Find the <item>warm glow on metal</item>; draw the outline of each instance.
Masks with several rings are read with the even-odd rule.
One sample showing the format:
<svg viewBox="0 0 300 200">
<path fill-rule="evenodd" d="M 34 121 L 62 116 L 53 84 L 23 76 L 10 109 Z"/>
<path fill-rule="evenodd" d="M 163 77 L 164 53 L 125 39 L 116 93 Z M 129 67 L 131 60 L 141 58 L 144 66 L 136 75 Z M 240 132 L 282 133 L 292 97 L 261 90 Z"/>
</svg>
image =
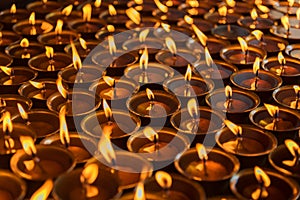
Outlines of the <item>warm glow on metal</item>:
<svg viewBox="0 0 300 200">
<path fill-rule="evenodd" d="M 53 188 L 54 184 L 52 180 L 51 179 L 47 179 L 49 180 L 46 180 L 42 186 L 36 191 L 34 193 L 31 197 L 30 200 L 47 200 Z"/>
<path fill-rule="evenodd" d="M 127 15 L 135 24 L 139 25 L 141 22 L 141 17 L 139 12 L 133 8 L 132 7 L 127 9 L 125 10 L 127 11 L 125 11 Z"/>
<path fill-rule="evenodd" d="M 171 26 L 170 25 L 162 22 L 160 24 L 163 29 L 167 32 L 170 32 L 171 28 L 170 30 Z"/>
<path fill-rule="evenodd" d="M 103 76 L 103 81 L 104 79 L 105 83 L 111 87 L 114 87 L 115 83 L 115 79 L 109 76 Z"/>
<path fill-rule="evenodd" d="M 73 65 L 76 70 L 80 70 L 82 68 L 82 64 L 81 59 L 76 48 L 76 47 L 72 41 L 71 41 L 72 57 Z"/>
<path fill-rule="evenodd" d="M 22 119 L 24 120 L 28 120 L 28 115 L 21 104 L 19 103 L 17 103 L 18 110 L 20 114 Z"/>
<path fill-rule="evenodd" d="M 160 186 L 161 187 L 166 190 L 171 188 L 172 184 L 172 179 L 171 175 L 166 172 L 162 171 L 157 171 L 155 174 L 155 178 L 157 182 Z"/>
<path fill-rule="evenodd" d="M 112 17 L 113 16 L 117 15 L 117 12 L 115 8 L 112 4 L 109 4 L 108 7 L 109 13 Z"/>
<path fill-rule="evenodd" d="M 202 46 L 204 46 L 204 48 L 207 44 L 207 39 L 208 39 L 206 35 L 195 25 L 193 24 L 192 26 L 193 30 L 195 33 L 200 42 L 201 42 Z"/>
<path fill-rule="evenodd" d="M 56 85 L 57 83 L 57 88 L 61 95 L 66 99 L 67 97 L 68 92 L 67 91 L 63 86 L 62 82 L 62 78 L 60 76 L 57 78 Z"/>
<path fill-rule="evenodd" d="M 30 26 L 31 25 L 35 25 L 35 12 L 33 12 L 30 14 L 29 21 Z"/>
<path fill-rule="evenodd" d="M 271 117 L 275 117 L 276 116 L 276 112 L 277 114 L 279 110 L 279 108 L 280 107 L 269 104 L 264 103 L 264 105 L 266 108 Z"/>
<path fill-rule="evenodd" d="M 207 66 L 211 67 L 212 66 L 214 62 L 211 56 L 207 47 L 204 48 L 205 54 L 205 59 Z"/>
<path fill-rule="evenodd" d="M 226 4 L 231 7 L 235 7 L 236 4 L 235 0 L 226 0 Z"/>
<path fill-rule="evenodd" d="M 86 50 L 87 48 L 86 41 L 82 38 L 80 36 L 79 41 L 79 42 L 82 48 Z"/>
<path fill-rule="evenodd" d="M 145 42 L 146 39 L 149 33 L 149 29 L 144 29 L 146 30 L 141 31 L 139 35 L 139 40 L 141 43 Z"/>
<path fill-rule="evenodd" d="M 111 109 L 108 104 L 106 100 L 104 98 L 103 101 L 103 108 L 105 116 L 107 119 L 111 119 L 112 115 L 112 113 Z"/>
<path fill-rule="evenodd" d="M 290 25 L 289 18 L 287 15 L 285 15 L 281 17 L 281 23 L 283 26 L 285 30 L 289 30 L 290 29 Z"/>
<path fill-rule="evenodd" d="M 91 20 L 92 8 L 91 4 L 87 3 L 89 4 L 86 4 L 85 7 L 84 5 L 82 9 L 83 15 L 83 20 L 88 22 L 89 21 Z"/>
<path fill-rule="evenodd" d="M 225 6 L 221 6 L 218 10 L 219 15 L 223 17 L 226 17 L 227 13 L 227 7 Z"/>
<path fill-rule="evenodd" d="M 230 121 L 225 119 L 224 122 L 225 124 L 228 128 L 234 135 L 239 136 L 242 134 L 242 127 L 237 125 Z"/>
<path fill-rule="evenodd" d="M 263 185 L 263 187 L 260 187 L 255 190 L 251 195 L 252 199 L 257 200 L 262 198 L 266 198 L 268 195 L 268 191 L 267 193 L 266 187 L 269 187 L 271 185 L 271 181 L 267 174 L 260 168 L 261 167 L 256 166 L 254 168 L 254 173 L 256 178 L 259 183 Z"/>
<path fill-rule="evenodd" d="M 278 60 L 279 64 L 281 64 L 285 65 L 286 63 L 285 57 L 283 56 L 282 52 L 279 52 L 278 55 Z"/>
<path fill-rule="evenodd" d="M 188 113 L 189 113 L 191 117 L 196 118 L 194 117 L 198 116 L 197 102 L 195 98 L 193 98 L 189 100 L 187 104 Z"/>
<path fill-rule="evenodd" d="M 116 157 L 115 152 L 112 146 L 110 139 L 109 134 L 106 133 L 102 133 L 102 135 L 100 139 L 98 144 L 98 148 L 101 154 L 108 163 L 112 164 L 116 161 Z"/>
<path fill-rule="evenodd" d="M 134 196 L 133 200 L 146 200 L 144 188 L 144 184 L 143 182 L 139 182 L 136 187 L 135 190 Z"/>
<path fill-rule="evenodd" d="M 17 13 L 16 12 L 16 6 L 17 5 L 13 4 L 10 9 L 10 13 L 13 14 Z"/>
<path fill-rule="evenodd" d="M 147 47 L 144 48 L 146 49 L 144 49 L 139 61 L 140 69 L 142 69 L 147 70 L 148 66 L 148 61 L 149 59 Z"/>
<path fill-rule="evenodd" d="M 20 46 L 24 48 L 29 47 L 29 42 L 27 38 L 23 38 L 20 42 Z"/>
<path fill-rule="evenodd" d="M 30 79 L 29 83 L 34 87 L 38 89 L 43 89 L 44 87 L 44 83 L 42 82 L 31 81 Z"/>
<path fill-rule="evenodd" d="M 170 52 L 174 55 L 178 52 L 177 51 L 176 45 L 174 41 L 171 37 L 166 37 L 165 41 L 166 45 Z"/>
<path fill-rule="evenodd" d="M 31 156 L 36 155 L 37 151 L 32 137 L 28 136 L 20 136 L 20 141 L 24 150 L 27 155 Z"/>
<path fill-rule="evenodd" d="M 197 143 L 196 146 L 197 153 L 199 158 L 201 161 L 206 160 L 208 160 L 208 157 L 205 146 L 203 144 L 199 143 Z"/>
<path fill-rule="evenodd" d="M 146 93 L 149 100 L 153 100 L 155 97 L 153 92 L 148 88 L 146 88 Z"/>
<path fill-rule="evenodd" d="M 242 52 L 245 52 L 243 53 L 247 52 L 248 48 L 247 42 L 241 37 L 240 36 L 237 38 L 239 43 L 241 47 Z"/>
<path fill-rule="evenodd" d="M 154 0 L 155 3 L 158 8 L 161 12 L 166 13 L 168 12 L 168 7 L 160 2 L 159 0 Z"/>
<path fill-rule="evenodd" d="M 186 81 L 190 81 L 192 77 L 192 69 L 189 63 L 185 74 L 184 80 L 185 78 Z"/>
<path fill-rule="evenodd" d="M 47 57 L 47 58 L 52 59 L 54 55 L 54 51 L 52 47 L 48 46 L 45 46 L 46 52 L 45 53 Z"/>
<path fill-rule="evenodd" d="M 253 65 L 253 73 L 256 75 L 258 72 L 260 68 L 260 58 L 258 57 L 256 57 L 254 62 Z"/>
<path fill-rule="evenodd" d="M 56 24 L 55 31 L 56 34 L 59 35 L 62 33 L 63 21 L 64 20 L 58 19 Z"/>
<path fill-rule="evenodd" d="M 258 15 L 256 10 L 257 9 L 253 8 L 250 13 L 252 20 L 257 20 Z"/>
<path fill-rule="evenodd" d="M 151 127 L 150 126 L 146 126 L 143 130 L 143 133 L 150 141 L 155 142 L 153 141 L 158 141 L 158 135 L 156 131 Z"/>
<path fill-rule="evenodd" d="M 185 15 L 184 18 L 184 20 L 187 24 L 192 25 L 194 22 L 193 18 L 189 17 L 191 16 Z"/>
<path fill-rule="evenodd" d="M 11 68 L 4 66 L 0 66 L 1 71 L 5 73 L 6 75 L 10 76 L 12 73 L 12 68 Z"/>
<path fill-rule="evenodd" d="M 59 112 L 60 131 L 60 140 L 62 144 L 68 146 L 70 143 L 70 138 L 68 129 L 66 119 L 66 106 L 64 106 L 66 105 L 62 106 Z"/>
<path fill-rule="evenodd" d="M 102 1 L 100 0 L 95 0 L 94 5 L 96 8 L 100 8 Z"/>
<path fill-rule="evenodd" d="M 3 119 L 3 133 L 7 133 L 5 132 L 11 133 L 13 130 L 13 125 L 11 120 L 11 116 L 10 112 L 6 111 L 7 112 L 4 112 L 2 117 Z"/>
<path fill-rule="evenodd" d="M 73 7 L 73 5 L 71 4 L 69 5 L 62 10 L 61 13 L 66 16 L 69 16 L 71 14 Z"/>
<path fill-rule="evenodd" d="M 256 40 L 260 41 L 263 36 L 263 32 L 259 30 L 255 30 L 250 33 L 256 38 Z"/>
<path fill-rule="evenodd" d="M 110 54 L 113 55 L 115 54 L 117 50 L 116 45 L 114 39 L 115 38 L 111 35 L 110 35 L 106 38 L 108 39 L 109 49 Z"/>
<path fill-rule="evenodd" d="M 115 32 L 115 27 L 112 25 L 107 25 L 107 27 L 106 27 L 108 31 L 108 32 L 112 33 Z"/>
</svg>

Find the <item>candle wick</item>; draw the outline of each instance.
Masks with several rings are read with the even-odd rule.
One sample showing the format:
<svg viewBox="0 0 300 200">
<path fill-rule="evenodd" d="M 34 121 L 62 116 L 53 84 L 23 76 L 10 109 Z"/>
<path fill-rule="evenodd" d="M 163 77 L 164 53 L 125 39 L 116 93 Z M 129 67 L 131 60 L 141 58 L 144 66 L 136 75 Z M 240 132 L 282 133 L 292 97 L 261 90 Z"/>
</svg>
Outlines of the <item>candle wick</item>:
<svg viewBox="0 0 300 200">
<path fill-rule="evenodd" d="M 280 71 L 280 75 L 281 77 L 284 73 L 284 66 L 285 68 L 284 62 L 281 63 Z"/>
<path fill-rule="evenodd" d="M 249 53 L 248 48 L 245 52 L 245 64 L 249 63 L 248 62 L 248 51 Z"/>
<path fill-rule="evenodd" d="M 204 174 L 206 177 L 208 176 L 206 164 L 206 159 L 202 159 L 203 166 Z"/>
<path fill-rule="evenodd" d="M 158 152 L 159 148 L 159 145 L 158 138 L 157 134 L 155 134 L 154 139 L 153 143 L 154 142 L 155 151 Z"/>
<path fill-rule="evenodd" d="M 230 34 L 231 31 L 231 27 L 230 24 L 227 24 L 227 30 Z M 226 22 L 225 23 L 226 25 Z"/>
<path fill-rule="evenodd" d="M 177 65 L 176 64 L 177 58 L 177 56 L 174 52 L 173 57 L 173 66 Z"/>
</svg>

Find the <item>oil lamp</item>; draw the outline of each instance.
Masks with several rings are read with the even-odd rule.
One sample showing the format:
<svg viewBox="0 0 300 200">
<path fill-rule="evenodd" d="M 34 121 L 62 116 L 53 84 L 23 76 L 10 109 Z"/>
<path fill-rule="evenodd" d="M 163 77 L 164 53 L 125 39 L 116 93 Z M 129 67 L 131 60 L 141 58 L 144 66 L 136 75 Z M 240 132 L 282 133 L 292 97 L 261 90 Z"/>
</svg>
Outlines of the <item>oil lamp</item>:
<svg viewBox="0 0 300 200">
<path fill-rule="evenodd" d="M 260 107 L 250 112 L 249 117 L 252 123 L 256 126 L 265 130 L 272 132 L 277 137 L 279 145 L 283 143 L 285 139 L 294 139 L 297 137 L 299 126 L 299 115 L 296 111 L 289 109 L 276 106 L 269 104 L 264 104 L 264 107 Z"/>
<path fill-rule="evenodd" d="M 159 20 L 163 21 L 164 22 L 172 24 L 176 24 L 180 19 L 184 19 L 183 18 L 186 14 L 183 10 L 179 10 L 176 8 L 170 8 L 162 3 L 161 4 L 160 0 L 154 0 L 155 3 L 158 9 L 153 10 L 152 15 Z"/>
<path fill-rule="evenodd" d="M 4 24 L 6 29 L 11 29 L 12 25 L 20 21 L 27 19 L 29 16 L 29 12 L 25 9 L 17 9 L 15 4 L 11 4 L 13 5 L 9 8 L 11 9 L 4 10 L 0 12 L 0 18 L 1 16 L 0 22 Z"/>
<path fill-rule="evenodd" d="M 108 23 L 106 24 L 111 24 L 115 26 L 124 28 L 126 27 L 125 25 L 126 23 L 129 19 L 127 15 L 126 14 L 125 10 L 123 9 L 116 10 L 114 6 L 115 5 L 109 4 L 108 6 L 108 10 L 104 12 L 102 12 L 99 16 L 100 19 L 102 19 Z"/>
<path fill-rule="evenodd" d="M 26 6 L 27 10 L 31 11 L 29 12 L 33 12 L 37 13 L 37 14 L 39 18 L 44 18 L 46 14 L 47 14 L 52 11 L 54 11 L 58 9 L 62 6 L 60 3 L 51 1 L 43 0 L 39 1 L 37 1 L 30 3 Z"/>
<path fill-rule="evenodd" d="M 293 180 L 287 177 L 281 175 L 276 172 L 266 169 L 262 170 L 260 167 L 256 166 L 257 167 L 246 169 L 241 171 L 237 174 L 232 177 L 230 181 L 230 189 L 238 199 L 256 199 L 269 198 L 271 199 L 276 198 L 280 198 L 280 199 L 284 198 L 297 199 L 299 195 L 299 185 Z"/>
<path fill-rule="evenodd" d="M 32 107 L 32 101 L 26 97 L 14 94 L 3 94 L 1 95 L 0 96 L 0 104 L 1 112 L 7 111 L 11 113 L 11 116 L 14 116 L 18 114 L 18 109 L 17 105 L 19 102 L 25 110 L 25 111 L 29 111 Z"/>
<path fill-rule="evenodd" d="M 237 156 L 241 164 L 241 168 L 245 168 L 254 167 L 254 165 L 259 165 L 263 166 L 267 160 L 267 155 L 274 150 L 277 146 L 277 142 L 276 138 L 272 133 L 263 131 L 258 129 L 254 126 L 244 125 L 237 125 L 232 122 L 228 120 L 223 121 L 227 127 L 222 129 L 216 135 L 216 141 L 218 145 L 224 150 Z"/>
<path fill-rule="evenodd" d="M 36 20 L 35 17 L 35 12 L 32 12 L 29 17 L 28 21 L 26 20 L 21 21 L 13 25 L 12 29 L 18 34 L 31 39 L 35 39 L 38 35 L 45 33 L 47 33 L 51 31 L 53 27 L 51 24 L 43 20 Z"/>
<path fill-rule="evenodd" d="M 96 32 L 101 28 L 105 26 L 105 22 L 102 20 L 95 18 L 91 18 L 92 11 L 92 7 L 91 4 L 87 4 L 82 7 L 83 14 L 83 18 L 81 19 L 74 20 L 67 24 L 70 29 L 79 33 L 81 33 L 81 36 L 86 39 L 90 38 L 94 38 Z"/>
<path fill-rule="evenodd" d="M 1 170 L 0 172 L 1 182 L 2 187 L 0 189 L 0 198 L 9 200 L 14 199 L 24 199 L 26 194 L 27 188 L 25 181 L 18 177 L 14 174 L 10 172 L 5 170 Z M 7 183 L 10 183 L 9 187 L 8 185 L 7 187 Z"/>
<path fill-rule="evenodd" d="M 273 98 L 276 102 L 277 103 L 285 107 L 286 107 L 297 110 L 300 109 L 299 101 L 300 95 L 299 90 L 300 92 L 300 87 L 297 85 L 286 85 L 288 86 L 283 86 L 277 89 L 273 92 Z"/>
<path fill-rule="evenodd" d="M 224 190 L 229 187 L 229 179 L 239 170 L 240 166 L 238 159 L 234 156 L 230 154 L 224 152 L 218 149 L 205 148 L 203 144 L 197 143 L 195 148 L 191 148 L 184 153 L 175 160 L 175 166 L 178 171 L 187 178 L 199 181 L 204 188 L 208 196 L 210 196 L 218 194 L 222 194 Z M 218 188 L 218 190 L 215 189 Z"/>
<path fill-rule="evenodd" d="M 49 22 L 54 25 L 55 25 L 58 19 L 62 20 L 64 24 L 67 24 L 72 21 L 78 19 L 82 17 L 82 13 L 79 11 L 72 11 L 73 9 L 73 5 L 71 4 L 67 6 L 64 8 L 60 10 L 62 11 L 57 11 L 51 12 L 45 16 L 45 19 Z"/>
<path fill-rule="evenodd" d="M 237 21 L 239 25 L 252 29 L 257 29 L 266 31 L 270 29 L 273 24 L 273 20 L 265 18 L 263 18 L 259 17 L 257 12 L 255 8 L 253 8 L 250 13 L 250 16 L 252 17 L 242 17 Z"/>
<path fill-rule="evenodd" d="M 208 20 L 215 24 L 232 24 L 236 23 L 241 16 L 241 15 L 235 12 L 233 13 L 229 13 L 228 10 L 227 6 L 223 5 L 218 8 L 217 12 L 214 12 L 214 9 L 210 10 L 207 14 L 204 15 L 204 19 Z M 228 28 L 230 29 L 230 25 L 227 26 L 229 26 Z"/>
</svg>

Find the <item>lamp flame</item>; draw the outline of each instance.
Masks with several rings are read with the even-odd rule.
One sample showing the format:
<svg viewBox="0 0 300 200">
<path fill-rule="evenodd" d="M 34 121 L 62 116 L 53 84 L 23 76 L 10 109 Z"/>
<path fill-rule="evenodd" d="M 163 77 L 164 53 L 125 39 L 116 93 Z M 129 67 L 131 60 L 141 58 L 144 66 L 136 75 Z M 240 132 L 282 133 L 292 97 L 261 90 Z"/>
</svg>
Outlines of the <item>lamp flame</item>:
<svg viewBox="0 0 300 200">
<path fill-rule="evenodd" d="M 291 7 L 294 5 L 295 0 L 287 0 L 290 8 Z"/>
<path fill-rule="evenodd" d="M 231 98 L 232 96 L 232 89 L 228 84 L 225 88 L 225 94 L 226 98 Z"/>
<path fill-rule="evenodd" d="M 27 38 L 23 38 L 20 42 L 20 46 L 24 48 L 30 47 L 29 46 L 29 42 Z"/>
<path fill-rule="evenodd" d="M 207 44 L 207 37 L 196 25 L 192 24 L 193 31 L 194 31 L 197 37 L 201 43 L 203 47 L 204 45 L 204 48 Z"/>
<path fill-rule="evenodd" d="M 280 53 L 279 51 L 278 56 L 278 60 L 279 64 L 280 64 L 283 65 L 281 64 L 285 65 L 286 63 L 286 61 L 281 51 Z"/>
<path fill-rule="evenodd" d="M 31 197 L 30 200 L 46 200 L 50 194 L 51 190 L 52 191 L 54 184 L 52 180 L 51 179 L 47 179 L 49 180 L 46 180 L 42 186 L 35 192 L 34 193 Z"/>
<path fill-rule="evenodd" d="M 45 53 L 47 57 L 47 58 L 52 59 L 54 55 L 54 51 L 52 47 L 46 46 L 45 45 L 46 52 Z"/>
<path fill-rule="evenodd" d="M 290 26 L 289 17 L 285 15 L 281 17 L 281 24 L 283 25 L 284 29 L 288 31 L 290 28 Z"/>
<path fill-rule="evenodd" d="M 253 21 L 257 20 L 258 15 L 256 10 L 257 9 L 253 8 L 250 13 L 252 20 L 255 20 Z"/>
<path fill-rule="evenodd" d="M 108 104 L 106 100 L 104 98 L 103 101 L 103 108 L 105 115 L 107 119 L 111 119 L 112 115 L 112 113 L 111 109 Z"/>
<path fill-rule="evenodd" d="M 266 187 L 269 187 L 271 185 L 271 181 L 267 174 L 260 168 L 261 167 L 256 166 L 254 168 L 254 173 L 256 178 L 259 183 L 259 184 L 263 184 L 263 186 L 262 188 L 260 187 L 255 190 L 252 194 L 252 198 L 256 200 L 256 199 L 265 198 L 268 196 L 268 191 L 267 193 Z"/>
<path fill-rule="evenodd" d="M 263 36 L 263 32 L 259 30 L 255 30 L 250 33 L 256 38 L 256 40 L 260 41 Z"/>
<path fill-rule="evenodd" d="M 153 92 L 148 88 L 146 88 L 146 93 L 149 100 L 153 100 L 155 97 Z"/>
<path fill-rule="evenodd" d="M 62 106 L 59 112 L 60 129 L 60 139 L 61 143 L 67 147 L 69 146 L 70 142 L 70 138 L 68 129 L 65 114 L 66 116 L 66 105 Z"/>
<path fill-rule="evenodd" d="M 62 78 L 59 76 L 56 82 L 58 91 L 59 91 L 62 96 L 66 99 L 67 97 L 68 92 L 67 91 L 63 86 L 62 82 Z"/>
<path fill-rule="evenodd" d="M 188 5 L 193 8 L 195 8 L 199 7 L 199 2 L 196 0 L 188 0 L 186 1 L 187 5 Z"/>
<path fill-rule="evenodd" d="M 16 12 L 16 6 L 17 5 L 13 4 L 10 9 L 10 13 L 13 14 L 17 13 Z"/>
<path fill-rule="evenodd" d="M 100 0 L 95 0 L 94 5 L 96 8 L 100 8 L 101 4 L 102 1 Z"/>
<path fill-rule="evenodd" d="M 296 85 L 294 85 L 293 88 L 297 96 L 299 94 L 300 90 L 300 86 Z"/>
<path fill-rule="evenodd" d="M 20 114 L 22 119 L 24 120 L 28 120 L 28 115 L 21 104 L 19 103 L 17 103 L 18 110 Z"/>
<path fill-rule="evenodd" d="M 83 49 L 87 50 L 87 48 L 86 41 L 82 38 L 80 36 L 79 41 L 79 42 L 81 46 Z"/>
<path fill-rule="evenodd" d="M 256 76 L 257 75 L 260 68 L 260 58 L 258 57 L 256 57 L 254 62 L 253 65 L 253 72 Z"/>
<path fill-rule="evenodd" d="M 242 134 L 242 127 L 237 125 L 232 122 L 228 120 L 224 120 L 225 125 L 228 127 L 228 128 L 234 135 L 239 136 Z"/>
<path fill-rule="evenodd" d="M 300 20 L 300 8 L 298 8 L 296 12 L 296 16 L 297 20 Z"/>
<path fill-rule="evenodd" d="M 146 30 L 141 31 L 139 35 L 139 41 L 142 43 L 146 41 L 146 37 L 147 37 L 149 33 L 149 29 L 144 29 Z"/>
<path fill-rule="evenodd" d="M 163 23 L 161 22 L 160 24 L 163 29 L 167 32 L 170 32 L 170 25 L 165 23 Z"/>
<path fill-rule="evenodd" d="M 32 156 L 36 155 L 37 151 L 32 137 L 28 136 L 20 136 L 20 141 L 24 150 L 27 155 Z"/>
<path fill-rule="evenodd" d="M 108 134 L 104 133 L 102 135 L 98 144 L 99 151 L 100 151 L 106 161 L 111 164 L 115 164 L 116 157 L 115 152 L 113 148 Z"/>
<path fill-rule="evenodd" d="M 239 43 L 241 47 L 241 49 L 243 53 L 247 52 L 248 48 L 247 42 L 241 37 L 240 36 L 237 38 Z"/>
<path fill-rule="evenodd" d="M 80 179 L 81 183 L 85 185 L 84 186 L 86 190 L 86 196 L 87 198 L 91 198 L 97 196 L 99 193 L 98 187 L 90 185 L 93 184 L 95 182 L 98 177 L 99 172 L 99 168 L 97 164 L 93 163 L 88 165 L 83 169 L 83 170 L 81 174 Z"/>
<path fill-rule="evenodd" d="M 140 65 L 140 69 L 142 69 L 147 70 L 148 66 L 148 59 L 149 59 L 147 47 L 146 46 L 140 58 L 139 65 Z"/>
<path fill-rule="evenodd" d="M 196 118 L 198 115 L 197 102 L 195 98 L 193 98 L 189 100 L 187 104 L 188 113 L 189 113 L 191 117 Z"/>
<path fill-rule="evenodd" d="M 192 25 L 194 22 L 193 18 L 189 17 L 191 16 L 185 15 L 184 18 L 184 20 L 187 24 Z"/>
<path fill-rule="evenodd" d="M 261 5 L 257 5 L 257 7 L 261 12 L 265 13 L 269 13 L 270 11 L 270 10 L 267 6 Z"/>
<path fill-rule="evenodd" d="M 149 126 L 148 126 L 144 128 L 143 132 L 146 137 L 151 141 L 153 142 L 158 141 L 158 135 L 156 131 L 152 128 Z"/>
<path fill-rule="evenodd" d="M 144 184 L 143 182 L 139 182 L 136 187 L 135 191 L 134 198 L 133 200 L 146 200 L 144 188 Z"/>
<path fill-rule="evenodd" d="M 87 4 L 82 8 L 83 14 L 83 20 L 89 22 L 91 20 L 92 8 L 91 4 Z"/>
<path fill-rule="evenodd" d="M 35 12 L 33 12 L 30 14 L 29 21 L 30 26 L 31 25 L 35 25 Z"/>
<path fill-rule="evenodd" d="M 172 185 L 172 179 L 171 175 L 166 172 L 162 171 L 157 171 L 155 174 L 155 178 L 157 182 L 160 186 L 161 187 L 164 189 L 170 189 Z"/>
<path fill-rule="evenodd" d="M 142 5 L 143 4 L 143 0 L 134 0 L 135 4 Z"/>
<path fill-rule="evenodd" d="M 115 79 L 111 77 L 107 76 L 103 76 L 103 81 L 104 79 L 105 83 L 111 87 L 114 87 L 115 83 Z"/>
<path fill-rule="evenodd" d="M 109 13 L 112 17 L 113 16 L 117 15 L 117 12 L 114 6 L 110 4 L 108 6 Z"/>
<path fill-rule="evenodd" d="M 286 165 L 291 167 L 295 166 L 295 165 L 297 162 L 299 158 L 300 149 L 298 144 L 292 140 L 290 139 L 286 139 L 285 142 L 285 144 L 289 151 L 292 155 L 294 157 L 293 160 L 285 160 L 281 162 Z"/>
<path fill-rule="evenodd" d="M 113 55 L 116 53 L 116 47 L 114 39 L 115 38 L 111 35 L 108 36 L 109 50 L 110 54 Z"/>
<path fill-rule="evenodd" d="M 226 17 L 227 15 L 227 7 L 225 6 L 221 6 L 218 10 L 219 15 L 223 17 Z"/>
<path fill-rule="evenodd" d="M 10 76 L 12 73 L 12 68 L 9 68 L 5 66 L 0 66 L 1 71 L 5 73 L 6 75 Z"/>
<path fill-rule="evenodd" d="M 279 111 L 279 108 L 280 107 L 269 104 L 264 103 L 264 105 L 266 108 L 271 117 L 275 117 L 276 115 Z"/>
<path fill-rule="evenodd" d="M 192 69 L 190 65 L 191 64 L 188 64 L 184 79 L 187 81 L 190 81 L 192 77 Z"/>
<path fill-rule="evenodd" d="M 214 64 L 214 62 L 211 56 L 207 47 L 206 46 L 204 50 L 205 52 L 205 59 L 207 66 L 211 66 L 210 67 Z"/>
<path fill-rule="evenodd" d="M 231 8 L 235 7 L 236 3 L 235 0 L 226 0 L 226 4 L 231 7 L 233 7 Z"/>
<path fill-rule="evenodd" d="M 108 32 L 112 33 L 115 32 L 115 27 L 112 25 L 107 25 L 107 27 L 106 27 L 108 31 Z"/>
<path fill-rule="evenodd" d="M 44 83 L 42 82 L 31 81 L 30 79 L 29 83 L 34 87 L 38 89 L 43 89 L 44 87 Z"/>
<path fill-rule="evenodd" d="M 66 16 L 69 16 L 71 14 L 73 7 L 73 5 L 71 4 L 69 5 L 62 10 L 61 13 Z"/>
<path fill-rule="evenodd" d="M 3 113 L 3 133 L 12 133 L 13 129 L 13 125 L 11 120 L 11 116 L 10 112 L 7 111 Z"/>
<path fill-rule="evenodd" d="M 80 57 L 76 48 L 76 47 L 72 41 L 71 41 L 72 57 L 74 67 L 76 70 L 80 70 L 82 67 L 82 63 Z"/>
<path fill-rule="evenodd" d="M 47 0 L 42 0 L 43 4 L 46 4 L 47 2 Z"/>
<path fill-rule="evenodd" d="M 64 20 L 58 19 L 56 24 L 55 31 L 56 34 L 59 35 L 62 33 L 63 21 Z"/>
<path fill-rule="evenodd" d="M 141 17 L 139 12 L 133 8 L 132 7 L 130 8 L 125 11 L 127 15 L 135 24 L 139 25 L 141 22 Z"/>
<path fill-rule="evenodd" d="M 171 37 L 166 37 L 165 41 L 166 45 L 170 52 L 174 55 L 178 52 L 177 51 L 176 45 L 174 41 Z"/>
<path fill-rule="evenodd" d="M 166 13 L 168 12 L 168 7 L 163 4 L 158 0 L 154 0 L 155 3 L 158 8 L 161 12 Z"/>
<path fill-rule="evenodd" d="M 196 146 L 197 153 L 199 158 L 201 161 L 203 160 L 207 161 L 205 160 L 208 160 L 208 157 L 205 146 L 203 144 L 199 143 L 197 143 Z"/>
</svg>

